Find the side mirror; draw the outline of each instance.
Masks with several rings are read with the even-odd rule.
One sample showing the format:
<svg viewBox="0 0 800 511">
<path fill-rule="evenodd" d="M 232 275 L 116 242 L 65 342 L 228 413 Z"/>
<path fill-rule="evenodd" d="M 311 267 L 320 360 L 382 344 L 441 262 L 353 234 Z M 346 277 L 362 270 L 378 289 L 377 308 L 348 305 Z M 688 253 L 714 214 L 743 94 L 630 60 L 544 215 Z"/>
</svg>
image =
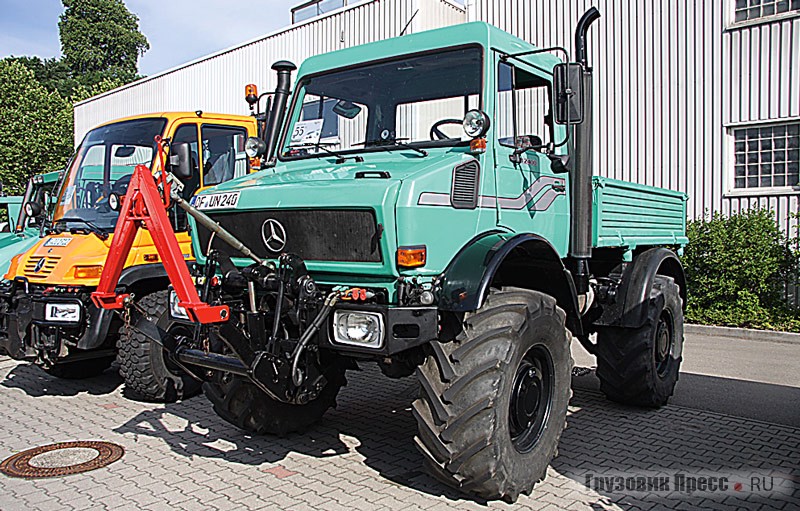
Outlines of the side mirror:
<svg viewBox="0 0 800 511">
<path fill-rule="evenodd" d="M 42 205 L 38 202 L 34 201 L 30 201 L 24 204 L 24 209 L 25 213 L 28 218 L 36 218 L 42 213 L 43 209 Z"/>
<path fill-rule="evenodd" d="M 170 170 L 176 177 L 183 179 L 188 179 L 192 177 L 193 169 L 191 148 L 189 143 L 175 143 L 170 146 L 169 162 Z"/>
<path fill-rule="evenodd" d="M 554 66 L 553 70 L 554 76 L 553 82 L 555 101 L 554 116 L 556 124 L 582 124 L 584 115 L 583 66 L 577 63 L 562 63 Z"/>
</svg>

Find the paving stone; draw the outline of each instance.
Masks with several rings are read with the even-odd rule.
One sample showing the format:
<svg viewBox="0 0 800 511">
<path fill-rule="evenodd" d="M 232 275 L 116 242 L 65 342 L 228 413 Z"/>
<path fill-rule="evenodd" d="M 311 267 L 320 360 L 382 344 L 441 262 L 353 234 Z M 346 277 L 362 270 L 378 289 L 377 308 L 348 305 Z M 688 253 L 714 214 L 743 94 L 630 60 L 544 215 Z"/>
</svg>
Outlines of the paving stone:
<svg viewBox="0 0 800 511">
<path fill-rule="evenodd" d="M 348 373 L 349 384 L 338 398 L 338 408 L 329 412 L 321 423 L 304 433 L 280 438 L 245 434 L 216 416 L 203 395 L 175 404 L 158 405 L 125 400 L 119 393 L 120 378 L 111 373 L 81 382 L 56 380 L 35 368 L 0 356 L 0 408 L 7 419 L 0 422 L 0 457 L 35 446 L 60 441 L 94 439 L 119 443 L 127 449 L 124 458 L 102 470 L 61 478 L 30 481 L 0 477 L 0 510 L 77 509 L 275 509 L 340 511 L 345 509 L 432 510 L 598 510 L 721 509 L 783 510 L 800 508 L 800 475 L 797 470 L 800 429 L 673 406 L 644 411 L 609 403 L 598 392 L 576 389 L 571 401 L 568 422 L 559 447 L 560 453 L 530 496 L 521 496 L 516 504 L 477 502 L 454 490 L 444 487 L 422 471 L 421 459 L 412 442 L 417 428 L 409 407 L 417 392 L 414 379 L 388 380 L 366 363 L 363 371 Z M 772 494 L 732 491 L 725 493 L 650 493 L 594 487 L 586 477 L 660 475 L 673 476 L 677 473 L 696 476 L 713 474 L 748 479 L 751 475 L 780 477 Z"/>
</svg>

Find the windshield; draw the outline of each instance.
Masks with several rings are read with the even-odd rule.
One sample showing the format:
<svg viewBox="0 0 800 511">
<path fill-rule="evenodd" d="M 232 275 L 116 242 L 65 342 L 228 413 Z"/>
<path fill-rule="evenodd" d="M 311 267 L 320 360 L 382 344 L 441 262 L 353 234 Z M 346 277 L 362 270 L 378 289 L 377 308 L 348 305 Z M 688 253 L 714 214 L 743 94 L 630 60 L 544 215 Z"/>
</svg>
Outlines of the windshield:
<svg viewBox="0 0 800 511">
<path fill-rule="evenodd" d="M 390 60 L 327 73 L 302 79 L 299 85 L 282 152 L 283 159 L 316 156 L 331 156 L 323 148 L 338 152 L 359 151 L 365 148 L 393 146 L 398 142 L 409 144 L 453 145 L 459 143 L 463 134 L 461 121 L 468 110 L 480 107 L 482 48 L 470 47 L 425 54 L 398 57 Z"/>
<path fill-rule="evenodd" d="M 53 218 L 55 222 L 71 223 L 77 221 L 90 222 L 100 229 L 109 231 L 114 229 L 118 214 L 109 207 L 107 199 L 110 192 L 125 194 L 132 173 L 136 165 L 143 164 L 149 167 L 152 163 L 156 151 L 155 136 L 162 134 L 166 121 L 163 117 L 120 122 L 94 129 L 87 134 L 69 168 L 59 195 Z"/>
</svg>

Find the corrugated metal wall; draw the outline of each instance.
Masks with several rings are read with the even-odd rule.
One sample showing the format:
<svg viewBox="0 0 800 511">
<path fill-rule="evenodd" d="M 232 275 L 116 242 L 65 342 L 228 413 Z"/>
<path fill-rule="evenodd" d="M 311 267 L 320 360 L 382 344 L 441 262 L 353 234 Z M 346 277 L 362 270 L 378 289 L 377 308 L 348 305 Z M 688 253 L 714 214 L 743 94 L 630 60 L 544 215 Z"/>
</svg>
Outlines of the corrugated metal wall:
<svg viewBox="0 0 800 511">
<path fill-rule="evenodd" d="M 729 0 L 701 2 L 680 0 L 467 0 L 468 20 L 484 20 L 540 46 L 562 45 L 571 50 L 573 29 L 581 14 L 594 4 L 603 14 L 591 31 L 591 62 L 595 70 L 595 174 L 680 190 L 689 194 L 688 213 L 696 218 L 708 211 L 736 211 L 751 206 L 771 207 L 784 230 L 794 226 L 789 214 L 798 211 L 798 190 L 747 196 L 732 194 L 729 126 L 744 122 L 798 118 L 800 114 L 800 17 L 747 26 L 727 27 Z"/>
<path fill-rule="evenodd" d="M 125 116 L 169 110 L 174 111 L 200 111 L 249 114 L 244 98 L 244 85 L 250 83 L 256 83 L 261 91 L 271 91 L 275 88 L 274 73 L 269 67 L 277 60 L 289 60 L 298 65 L 308 56 L 397 36 L 415 12 L 420 9 L 406 32 L 411 33 L 465 21 L 464 9 L 449 0 L 374 0 L 351 5 L 315 19 L 293 25 L 275 33 L 160 74 L 152 76 L 78 104 L 75 109 L 75 139 L 77 144 L 88 130 L 100 123 Z"/>
</svg>

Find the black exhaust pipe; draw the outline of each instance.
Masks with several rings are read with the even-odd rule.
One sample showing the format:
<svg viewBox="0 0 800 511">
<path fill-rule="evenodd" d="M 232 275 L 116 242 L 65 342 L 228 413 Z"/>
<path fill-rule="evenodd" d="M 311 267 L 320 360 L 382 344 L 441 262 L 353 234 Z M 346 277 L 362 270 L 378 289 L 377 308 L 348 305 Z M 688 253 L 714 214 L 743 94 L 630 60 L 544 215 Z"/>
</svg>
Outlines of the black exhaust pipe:
<svg viewBox="0 0 800 511">
<path fill-rule="evenodd" d="M 575 49 L 576 61 L 583 66 L 584 112 L 583 123 L 574 126 L 575 168 L 571 181 L 571 213 L 570 256 L 574 265 L 572 269 L 575 280 L 576 291 L 580 295 L 585 295 L 589 290 L 589 280 L 590 276 L 589 261 L 592 255 L 592 176 L 593 170 L 592 139 L 593 129 L 592 70 L 588 63 L 587 34 L 590 25 L 600 17 L 599 11 L 593 6 L 583 14 L 577 25 L 575 33 Z"/>
<path fill-rule="evenodd" d="M 266 129 L 264 133 L 264 140 L 267 146 L 265 156 L 265 161 L 269 163 L 273 162 L 276 154 L 276 150 L 281 127 L 285 116 L 287 102 L 290 94 L 291 80 L 291 73 L 298 68 L 292 63 L 288 61 L 279 61 L 273 64 L 272 69 L 277 72 L 277 83 L 270 113 Z"/>
</svg>

